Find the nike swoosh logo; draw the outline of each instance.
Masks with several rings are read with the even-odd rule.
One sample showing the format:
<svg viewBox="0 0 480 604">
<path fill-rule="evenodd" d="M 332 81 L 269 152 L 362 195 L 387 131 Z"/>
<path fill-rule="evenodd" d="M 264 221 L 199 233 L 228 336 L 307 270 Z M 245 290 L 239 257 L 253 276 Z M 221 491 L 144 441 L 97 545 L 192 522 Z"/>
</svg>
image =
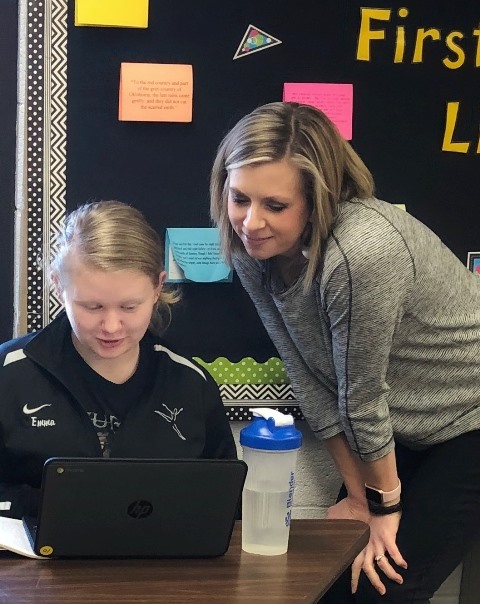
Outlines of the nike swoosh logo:
<svg viewBox="0 0 480 604">
<path fill-rule="evenodd" d="M 33 414 L 37 412 L 45 407 L 51 406 L 51 404 L 44 404 L 38 407 L 31 409 L 28 408 L 27 404 L 25 404 L 23 408 L 23 412 L 28 415 Z"/>
</svg>

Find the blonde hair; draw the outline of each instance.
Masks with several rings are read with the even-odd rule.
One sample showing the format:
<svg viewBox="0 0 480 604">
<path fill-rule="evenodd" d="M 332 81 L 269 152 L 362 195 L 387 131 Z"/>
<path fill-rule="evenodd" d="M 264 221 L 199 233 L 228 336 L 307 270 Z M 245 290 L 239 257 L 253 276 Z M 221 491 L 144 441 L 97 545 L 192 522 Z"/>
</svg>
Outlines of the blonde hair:
<svg viewBox="0 0 480 604">
<path fill-rule="evenodd" d="M 222 251 L 227 262 L 231 265 L 233 253 L 245 253 L 243 244 L 230 224 L 227 205 L 229 182 L 229 170 L 247 166 L 288 159 L 299 169 L 305 197 L 311 213 L 311 227 L 305 235 L 310 252 L 305 282 L 307 288 L 311 285 L 317 272 L 322 255 L 324 243 L 336 218 L 339 203 L 352 198 L 367 198 L 373 195 L 374 185 L 372 175 L 348 142 L 343 139 L 336 127 L 323 112 L 310 106 L 287 102 L 275 102 L 259 107 L 241 119 L 226 135 L 219 146 L 212 170 L 210 184 L 210 211 L 213 222 L 219 228 Z"/>
<path fill-rule="evenodd" d="M 125 203 L 113 200 L 87 203 L 70 213 L 67 217 L 63 231 L 58 238 L 50 265 L 51 275 L 56 275 L 61 284 L 66 274 L 68 257 L 74 252 L 83 263 L 93 268 L 108 271 L 131 270 L 141 272 L 150 278 L 153 286 L 158 287 L 160 275 L 164 268 L 164 261 L 161 239 L 139 210 Z M 158 335 L 167 328 L 171 319 L 170 306 L 178 301 L 180 297 L 178 291 L 169 291 L 162 288 L 157 302 L 153 309 L 149 329 Z"/>
</svg>

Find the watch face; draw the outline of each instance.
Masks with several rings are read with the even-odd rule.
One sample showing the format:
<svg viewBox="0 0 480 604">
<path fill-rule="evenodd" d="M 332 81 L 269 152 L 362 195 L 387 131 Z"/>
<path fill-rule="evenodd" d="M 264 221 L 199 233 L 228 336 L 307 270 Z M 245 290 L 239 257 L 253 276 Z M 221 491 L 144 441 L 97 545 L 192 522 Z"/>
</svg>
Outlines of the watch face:
<svg viewBox="0 0 480 604">
<path fill-rule="evenodd" d="M 367 500 L 381 505 L 383 503 L 382 496 L 381 492 L 373 488 L 366 486 L 365 488 L 366 496 Z"/>
</svg>

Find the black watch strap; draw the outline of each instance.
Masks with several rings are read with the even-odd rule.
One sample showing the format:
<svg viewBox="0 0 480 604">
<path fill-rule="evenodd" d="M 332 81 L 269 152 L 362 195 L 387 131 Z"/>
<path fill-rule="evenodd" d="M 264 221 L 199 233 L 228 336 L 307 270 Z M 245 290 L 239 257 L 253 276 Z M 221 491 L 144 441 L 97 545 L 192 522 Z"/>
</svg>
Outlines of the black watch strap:
<svg viewBox="0 0 480 604">
<path fill-rule="evenodd" d="M 402 504 L 400 501 L 396 504 L 388 506 L 383 505 L 374 503 L 375 502 L 368 501 L 368 507 L 371 514 L 379 516 L 387 515 L 402 511 Z"/>
</svg>

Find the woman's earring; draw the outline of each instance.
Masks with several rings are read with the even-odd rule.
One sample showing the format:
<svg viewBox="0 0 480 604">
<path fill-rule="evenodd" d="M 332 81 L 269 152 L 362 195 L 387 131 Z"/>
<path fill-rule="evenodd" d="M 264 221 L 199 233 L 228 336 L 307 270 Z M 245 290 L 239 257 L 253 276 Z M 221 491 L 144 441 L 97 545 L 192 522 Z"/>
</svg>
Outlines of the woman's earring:
<svg viewBox="0 0 480 604">
<path fill-rule="evenodd" d="M 310 259 L 310 248 L 308 247 L 304 247 L 301 252 L 302 254 L 307 260 Z"/>
</svg>

